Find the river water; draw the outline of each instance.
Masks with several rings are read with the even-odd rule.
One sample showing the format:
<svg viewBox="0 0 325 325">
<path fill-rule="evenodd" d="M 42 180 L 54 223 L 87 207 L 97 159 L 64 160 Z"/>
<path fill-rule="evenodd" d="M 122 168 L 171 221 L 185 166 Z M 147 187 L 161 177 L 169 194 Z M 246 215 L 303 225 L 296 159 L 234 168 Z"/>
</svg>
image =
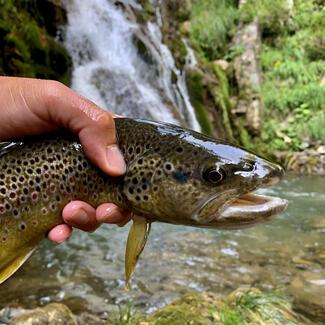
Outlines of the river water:
<svg viewBox="0 0 325 325">
<path fill-rule="evenodd" d="M 147 311 L 151 311 L 172 301 L 184 293 L 190 291 L 211 291 L 221 295 L 243 286 L 254 286 L 267 291 L 275 289 L 298 299 L 301 296 L 315 297 L 318 301 L 325 300 L 325 215 L 324 209 L 325 194 L 324 178 L 287 178 L 274 188 L 262 190 L 267 194 L 280 196 L 289 200 L 290 204 L 286 212 L 267 223 L 247 229 L 234 231 L 208 230 L 163 224 L 153 224 L 152 231 L 133 278 L 130 292 L 124 291 L 124 252 L 128 226 L 121 228 L 115 226 L 105 225 L 92 234 L 75 231 L 71 239 L 66 243 L 57 246 L 45 241 L 34 255 L 14 276 L 1 286 L 0 307 L 11 305 L 32 307 L 54 301 L 64 302 L 76 312 L 87 310 L 101 315 L 115 309 L 117 305 L 132 303 L 136 308 Z"/>
<path fill-rule="evenodd" d="M 138 309 L 151 311 L 172 301 L 184 293 L 190 291 L 210 291 L 222 295 L 242 286 L 254 286 L 266 290 L 276 289 L 295 298 L 306 296 L 325 301 L 325 191 L 324 178 L 288 178 L 273 188 L 262 191 L 268 194 L 280 196 L 289 200 L 290 204 L 286 212 L 267 223 L 248 229 L 237 231 L 208 230 L 163 224 L 153 224 L 151 235 L 135 272 L 130 291 L 124 291 L 124 250 L 129 226 L 122 228 L 105 225 L 91 235 L 76 231 L 68 242 L 57 246 L 45 241 L 36 252 L 16 274 L 1 286 L 0 308 L 10 305 L 29 308 L 55 301 L 64 302 L 76 313 L 87 310 L 102 315 L 122 304 L 132 303 Z M 161 41 L 161 17 L 157 11 L 157 20 L 141 27 L 126 17 L 123 11 L 111 1 L 101 0 L 83 1 L 68 1 L 68 25 L 66 33 L 66 45 L 72 56 L 74 66 L 72 78 L 72 88 L 99 104 L 123 115 L 149 118 L 181 124 L 199 130 L 184 82 L 184 71 L 178 70 L 168 49 Z M 135 40 L 140 31 L 145 35 L 147 50 L 145 57 L 139 53 Z M 137 7 L 135 1 L 129 0 L 123 2 Z"/>
</svg>

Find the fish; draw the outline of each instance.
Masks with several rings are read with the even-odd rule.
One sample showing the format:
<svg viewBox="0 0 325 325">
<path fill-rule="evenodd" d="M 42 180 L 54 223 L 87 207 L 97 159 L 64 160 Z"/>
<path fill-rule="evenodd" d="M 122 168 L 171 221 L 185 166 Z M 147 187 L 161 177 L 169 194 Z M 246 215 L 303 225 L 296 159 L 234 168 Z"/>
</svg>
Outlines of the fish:
<svg viewBox="0 0 325 325">
<path fill-rule="evenodd" d="M 84 200 L 95 207 L 106 202 L 112 202 L 121 208 L 132 212 L 133 218 L 126 245 L 125 262 L 125 282 L 127 288 L 140 255 L 146 244 L 152 223 L 161 222 L 180 225 L 218 229 L 238 229 L 268 220 L 273 216 L 285 210 L 288 203 L 283 199 L 253 193 L 256 189 L 276 184 L 284 174 L 283 168 L 240 147 L 175 125 L 151 121 L 127 118 L 115 118 L 117 142 L 127 165 L 126 173 L 122 176 L 114 177 L 105 174 L 87 158 L 77 137 L 63 132 L 44 136 L 28 137 L 0 144 L 0 284 L 13 275 L 30 256 L 49 231 L 55 226 L 62 223 L 62 210 L 67 203 L 73 200 Z"/>
</svg>

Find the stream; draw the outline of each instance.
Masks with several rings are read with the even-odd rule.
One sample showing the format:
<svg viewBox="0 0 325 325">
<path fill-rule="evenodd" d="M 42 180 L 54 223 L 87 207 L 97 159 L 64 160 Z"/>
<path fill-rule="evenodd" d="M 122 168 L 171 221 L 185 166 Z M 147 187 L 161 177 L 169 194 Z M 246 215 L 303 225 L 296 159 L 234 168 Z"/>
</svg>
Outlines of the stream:
<svg viewBox="0 0 325 325">
<path fill-rule="evenodd" d="M 266 291 L 275 289 L 295 299 L 312 299 L 325 302 L 325 192 L 324 177 L 288 177 L 272 189 L 264 189 L 259 192 L 288 199 L 289 206 L 286 212 L 266 223 L 248 229 L 227 231 L 210 230 L 156 223 L 152 227 L 152 231 L 133 278 L 130 291 L 124 291 L 124 251 L 129 225 L 121 228 L 111 225 L 104 225 L 94 233 L 88 234 L 76 230 L 68 242 L 57 246 L 46 240 L 20 270 L 1 286 L 0 309 L 6 306 L 19 306 L 30 308 L 56 301 L 65 303 L 76 313 L 87 311 L 101 315 L 117 309 L 118 305 L 131 303 L 136 309 L 149 312 L 167 304 L 189 291 L 210 291 L 222 295 L 243 286 L 247 287 L 254 286 Z M 65 32 L 65 44 L 73 59 L 72 88 L 102 106 L 119 114 L 174 123 L 201 130 L 189 100 L 184 77 L 185 72 L 178 69 L 169 50 L 161 41 L 161 17 L 157 11 L 157 21 L 153 21 L 144 26 L 140 26 L 127 16 L 118 3 L 140 9 L 135 1 L 80 0 L 67 2 L 68 22 Z M 139 51 L 139 40 L 145 45 L 145 52 Z M 195 64 L 194 58 L 189 57 L 189 64 Z"/>
<path fill-rule="evenodd" d="M 297 300 L 307 296 L 318 301 L 325 300 L 325 226 L 324 203 L 325 197 L 324 178 L 287 178 L 275 187 L 260 191 L 266 194 L 280 196 L 289 200 L 289 206 L 286 212 L 270 221 L 248 229 L 227 231 L 217 230 L 210 230 L 156 223 L 152 227 L 152 231 L 133 278 L 130 292 L 124 291 L 124 251 L 129 225 L 122 228 L 107 224 L 90 235 L 77 230 L 68 242 L 57 246 L 45 241 L 28 262 L 11 278 L 1 286 L 0 308 L 8 305 L 29 308 L 55 301 L 59 301 L 68 305 L 74 312 L 78 313 L 86 310 L 101 315 L 117 309 L 117 305 L 132 304 L 138 309 L 150 312 L 174 300 L 189 291 L 211 291 L 221 295 L 226 294 L 239 287 L 254 286 L 266 291 L 275 289 Z"/>
</svg>

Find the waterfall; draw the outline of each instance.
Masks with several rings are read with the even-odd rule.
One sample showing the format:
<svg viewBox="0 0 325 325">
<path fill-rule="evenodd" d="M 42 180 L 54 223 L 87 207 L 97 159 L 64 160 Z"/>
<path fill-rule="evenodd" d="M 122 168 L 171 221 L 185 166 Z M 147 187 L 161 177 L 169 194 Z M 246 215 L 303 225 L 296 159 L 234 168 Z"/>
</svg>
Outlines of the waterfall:
<svg viewBox="0 0 325 325">
<path fill-rule="evenodd" d="M 99 106 L 120 115 L 157 120 L 186 126 L 196 130 L 201 130 L 188 96 L 185 80 L 185 72 L 177 69 L 171 52 L 162 42 L 159 20 L 161 13 L 157 13 L 157 22 L 150 22 L 145 26 L 140 26 L 123 10 L 124 6 L 141 9 L 140 5 L 131 0 L 127 1 L 94 0 L 90 1 L 75 0 L 67 2 L 68 23 L 65 35 L 65 45 L 71 55 L 73 63 L 72 80 L 72 88 L 79 93 L 95 102 Z M 137 41 L 144 45 L 150 62 L 141 55 Z"/>
</svg>

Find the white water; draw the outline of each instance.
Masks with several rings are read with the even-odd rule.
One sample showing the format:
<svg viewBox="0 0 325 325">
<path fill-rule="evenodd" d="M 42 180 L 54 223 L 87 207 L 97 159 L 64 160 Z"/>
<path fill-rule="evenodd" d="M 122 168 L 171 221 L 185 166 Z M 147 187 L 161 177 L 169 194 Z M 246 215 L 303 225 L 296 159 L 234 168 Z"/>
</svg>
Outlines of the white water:
<svg viewBox="0 0 325 325">
<path fill-rule="evenodd" d="M 114 5 L 114 1 L 108 0 L 95 0 L 89 1 L 76 0 L 67 2 L 68 24 L 66 32 L 65 44 L 73 60 L 72 88 L 102 107 L 121 115 L 144 118 L 184 125 L 197 130 L 201 130 L 190 102 L 186 87 L 184 74 L 176 68 L 174 60 L 168 48 L 162 43 L 159 24 L 152 22 L 142 28 L 127 18 L 121 7 Z M 155 64 L 145 62 L 139 54 L 134 41 L 136 35 L 144 35 L 143 42 Z M 122 2 L 135 7 L 140 5 L 130 0 Z M 176 82 L 172 84 L 172 75 L 176 76 Z"/>
</svg>

